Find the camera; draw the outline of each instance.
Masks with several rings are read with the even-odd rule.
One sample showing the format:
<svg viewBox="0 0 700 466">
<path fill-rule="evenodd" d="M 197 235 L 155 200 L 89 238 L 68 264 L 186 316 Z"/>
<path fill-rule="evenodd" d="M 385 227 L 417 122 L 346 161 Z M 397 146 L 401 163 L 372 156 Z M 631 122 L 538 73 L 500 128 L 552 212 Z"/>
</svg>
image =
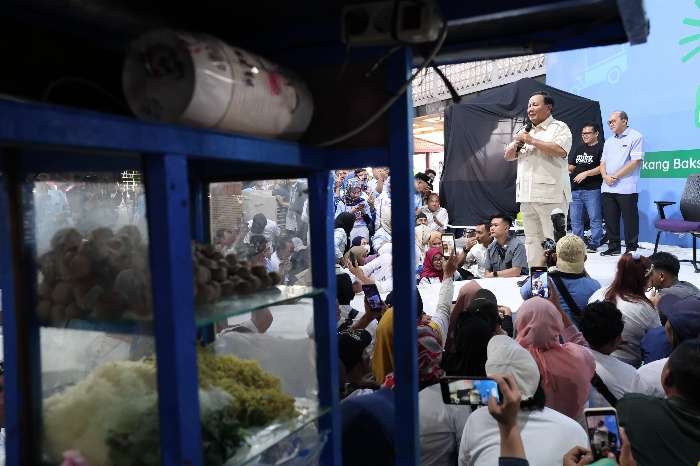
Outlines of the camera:
<svg viewBox="0 0 700 466">
<path fill-rule="evenodd" d="M 545 238 L 545 239 L 541 244 L 542 247 L 546 254 L 547 253 L 551 253 L 549 254 L 556 252 L 556 243 L 553 239 L 549 238 Z"/>
</svg>

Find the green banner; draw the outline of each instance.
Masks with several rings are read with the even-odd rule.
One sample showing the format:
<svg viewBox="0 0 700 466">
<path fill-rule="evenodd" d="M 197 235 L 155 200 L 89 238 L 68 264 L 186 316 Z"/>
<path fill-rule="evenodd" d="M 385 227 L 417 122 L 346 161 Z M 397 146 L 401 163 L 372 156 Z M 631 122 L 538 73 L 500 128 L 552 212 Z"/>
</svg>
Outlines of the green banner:
<svg viewBox="0 0 700 466">
<path fill-rule="evenodd" d="M 700 173 L 700 149 L 692 150 L 646 152 L 645 154 L 640 176 L 643 178 L 686 178 L 690 175 Z"/>
</svg>

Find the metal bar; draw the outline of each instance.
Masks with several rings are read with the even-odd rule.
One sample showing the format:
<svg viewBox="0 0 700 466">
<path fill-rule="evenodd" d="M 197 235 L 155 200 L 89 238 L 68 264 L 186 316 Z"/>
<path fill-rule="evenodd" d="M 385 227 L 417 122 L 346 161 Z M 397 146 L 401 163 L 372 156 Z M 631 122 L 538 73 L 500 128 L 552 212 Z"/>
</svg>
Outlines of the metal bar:
<svg viewBox="0 0 700 466">
<path fill-rule="evenodd" d="M 393 270 L 394 308 L 398 314 L 407 318 L 394 318 L 394 369 L 396 381 L 395 396 L 395 438 L 396 464 L 403 466 L 417 466 L 419 462 L 418 393 L 416 327 L 416 320 L 410 317 L 416 308 L 415 256 L 414 247 L 414 220 L 415 216 L 414 195 L 412 132 L 412 112 L 411 95 L 409 91 L 390 108 L 390 143 L 389 147 L 391 178 L 392 216 L 392 242 L 396 248 L 393 255 Z M 389 86 L 393 92 L 408 78 L 411 68 L 411 51 L 403 50 L 393 56 L 389 65 Z"/>
<path fill-rule="evenodd" d="M 190 202 L 186 159 L 184 155 L 165 154 L 144 158 L 144 172 L 150 245 L 150 266 L 152 279 L 154 318 L 157 359 L 157 378 L 159 390 L 161 461 L 163 465 L 178 465 L 201 466 L 203 461 L 198 396 L 198 382 L 196 352 L 196 327 L 193 312 L 193 286 L 189 206 Z"/>
<path fill-rule="evenodd" d="M 141 170 L 141 160 L 138 154 L 127 154 L 95 155 L 91 154 L 59 151 L 51 151 L 36 149 L 22 150 L 22 156 L 18 158 L 18 165 L 23 172 L 31 173 L 99 172 L 120 172 L 124 170 Z"/>
<path fill-rule="evenodd" d="M 341 431 L 339 399 L 337 330 L 336 325 L 336 290 L 333 236 L 333 209 L 331 180 L 327 171 L 316 171 L 309 176 L 309 201 L 311 244 L 313 248 L 312 261 L 312 273 L 313 287 L 324 288 L 324 293 L 314 297 L 314 321 L 319 399 L 321 406 L 330 408 L 330 412 L 320 420 L 320 430 L 329 429 L 328 441 L 324 449 L 321 464 L 333 466 L 341 464 Z"/>
<path fill-rule="evenodd" d="M 192 209 L 191 210 L 191 226 L 193 239 L 200 242 L 205 242 L 210 241 L 210 235 L 208 217 L 208 183 L 204 183 L 202 179 L 197 177 L 190 180 L 190 193 Z"/>
<path fill-rule="evenodd" d="M 0 141 L 5 144 L 63 147 L 105 152 L 116 151 L 142 153 L 146 155 L 165 153 L 181 153 L 193 158 L 206 158 L 277 166 L 302 167 L 313 169 L 323 166 L 324 160 L 316 151 L 304 151 L 298 143 L 227 134 L 208 130 L 149 122 L 124 117 L 40 104 L 0 100 Z"/>
<path fill-rule="evenodd" d="M 0 216 L 6 220 L 0 223 L 0 292 L 2 296 L 3 326 L 5 421 L 6 437 L 5 442 L 6 454 L 5 465 L 12 466 L 38 463 L 41 416 L 41 381 L 39 328 L 33 305 L 32 293 L 35 274 L 34 266 L 27 266 L 36 262 L 34 253 L 32 184 L 22 183 L 16 163 L 15 153 L 0 160 Z"/>
<path fill-rule="evenodd" d="M 370 166 L 377 167 L 389 165 L 389 151 L 384 147 L 375 147 L 363 149 L 340 149 L 331 151 L 323 150 L 323 156 L 325 160 L 325 168 L 328 170 L 334 170 L 343 168 L 347 168 L 351 165 L 353 167 L 365 167 Z M 320 151 L 322 149 L 315 149 Z"/>
<path fill-rule="evenodd" d="M 17 308 L 15 303 L 14 248 L 12 221 L 1 221 L 0 226 L 0 307 L 2 313 L 4 365 L 4 391 L 5 421 L 4 426 L 6 431 L 5 446 L 5 464 L 9 466 L 20 466 L 21 440 L 27 440 L 20 437 L 20 426 L 24 394 L 19 379 L 18 348 L 18 335 L 20 331 L 17 320 Z M 0 217 L 8 220 L 12 218 L 11 186 L 8 178 L 7 167 L 4 163 L 0 168 Z"/>
<path fill-rule="evenodd" d="M 200 177 L 190 177 L 191 216 L 190 220 L 193 239 L 199 242 L 206 243 L 210 241 L 208 198 L 208 184 L 204 182 Z M 215 341 L 215 332 L 214 325 L 207 325 L 197 329 L 197 340 L 202 342 L 202 344 L 207 345 Z"/>
</svg>

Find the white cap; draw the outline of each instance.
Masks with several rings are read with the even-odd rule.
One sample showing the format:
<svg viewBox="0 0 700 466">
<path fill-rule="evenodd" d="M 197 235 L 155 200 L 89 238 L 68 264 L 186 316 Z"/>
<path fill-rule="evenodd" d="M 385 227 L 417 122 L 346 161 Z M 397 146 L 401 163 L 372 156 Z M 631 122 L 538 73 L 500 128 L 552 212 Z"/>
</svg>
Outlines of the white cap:
<svg viewBox="0 0 700 466">
<path fill-rule="evenodd" d="M 532 398 L 537 390 L 540 379 L 540 372 L 536 362 L 530 353 L 518 343 L 510 337 L 503 335 L 497 335 L 492 337 L 487 346 L 487 360 L 485 367 L 487 375 L 510 374 L 514 377 L 524 400 Z"/>
</svg>

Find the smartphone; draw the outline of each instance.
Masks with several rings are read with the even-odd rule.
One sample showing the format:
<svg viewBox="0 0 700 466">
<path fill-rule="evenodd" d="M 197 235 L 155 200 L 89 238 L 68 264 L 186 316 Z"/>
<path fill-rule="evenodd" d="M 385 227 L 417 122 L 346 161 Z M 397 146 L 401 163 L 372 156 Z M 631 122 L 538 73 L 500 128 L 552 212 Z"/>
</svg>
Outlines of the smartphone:
<svg viewBox="0 0 700 466">
<path fill-rule="evenodd" d="M 618 420 L 616 410 L 611 407 L 607 408 L 595 408 L 585 409 L 584 413 L 591 450 L 595 460 L 607 457 L 609 453 L 613 453 L 617 457 L 619 457 L 621 446 L 621 440 Z"/>
<path fill-rule="evenodd" d="M 502 398 L 497 382 L 492 378 L 474 376 L 476 377 L 444 377 L 440 379 L 443 401 L 446 404 L 459 405 L 469 405 L 474 409 L 481 406 L 487 406 L 490 398 L 495 398 L 499 404 Z"/>
<path fill-rule="evenodd" d="M 531 296 L 533 297 L 537 296 L 545 298 L 549 298 L 548 279 L 547 267 L 531 267 L 531 274 L 530 278 L 531 282 Z"/>
<path fill-rule="evenodd" d="M 370 308 L 374 312 L 382 312 L 385 307 L 376 284 L 366 284 L 362 286 L 365 297 L 366 298 Z"/>
<path fill-rule="evenodd" d="M 442 233 L 442 240 L 443 256 L 447 259 L 453 255 L 455 251 L 455 239 L 454 234 L 450 233 Z"/>
</svg>

